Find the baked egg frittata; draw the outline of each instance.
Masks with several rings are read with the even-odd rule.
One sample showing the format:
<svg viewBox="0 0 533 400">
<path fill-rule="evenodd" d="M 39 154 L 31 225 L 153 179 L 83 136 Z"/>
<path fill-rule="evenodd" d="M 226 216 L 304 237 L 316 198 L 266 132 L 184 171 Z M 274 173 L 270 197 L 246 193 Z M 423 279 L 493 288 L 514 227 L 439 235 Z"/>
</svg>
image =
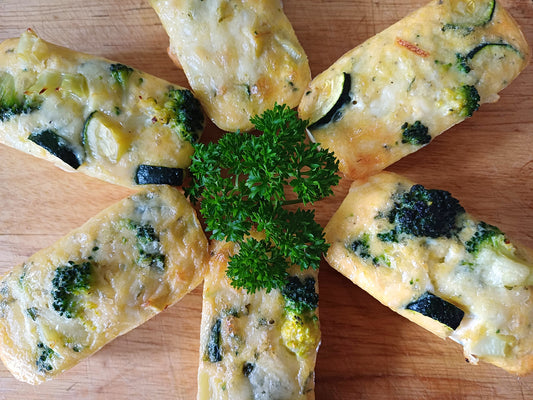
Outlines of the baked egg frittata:
<svg viewBox="0 0 533 400">
<path fill-rule="evenodd" d="M 395 174 L 383 172 L 367 179 L 353 182 L 348 194 L 325 228 L 326 241 L 332 245 L 325 256 L 329 264 L 382 303 L 405 317 L 443 338 L 448 337 L 462 345 L 467 359 L 475 363 L 479 358 L 516 374 L 525 374 L 533 369 L 533 330 L 530 322 L 533 318 L 533 298 L 530 293 L 533 282 L 533 253 L 512 243 L 498 228 L 470 216 L 449 193 L 441 190 L 427 189 Z"/>
<path fill-rule="evenodd" d="M 167 186 L 150 187 L 110 207 L 61 239 L 49 248 L 41 250 L 22 264 L 12 269 L 0 282 L 0 358 L 17 379 L 33 384 L 52 378 L 92 354 L 116 337 L 129 331 L 176 302 L 198 285 L 203 278 L 208 259 L 207 241 L 194 210 L 180 192 Z"/>
</svg>

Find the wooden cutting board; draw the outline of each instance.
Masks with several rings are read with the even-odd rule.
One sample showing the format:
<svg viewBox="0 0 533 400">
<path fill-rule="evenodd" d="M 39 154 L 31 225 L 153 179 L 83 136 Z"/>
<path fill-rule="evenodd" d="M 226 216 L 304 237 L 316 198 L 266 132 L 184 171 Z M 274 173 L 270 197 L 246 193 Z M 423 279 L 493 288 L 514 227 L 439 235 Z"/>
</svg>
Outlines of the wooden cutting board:
<svg viewBox="0 0 533 400">
<path fill-rule="evenodd" d="M 320 311 L 322 339 L 316 370 L 316 393 L 319 400 L 355 399 L 533 399 L 533 375 L 519 378 L 487 364 L 473 366 L 465 362 L 459 345 L 435 337 L 387 309 L 324 263 L 320 275 Z M 529 247 L 533 247 L 533 69 L 530 65 L 514 83 L 502 92 L 499 103 L 485 105 L 471 118 L 437 138 L 432 144 L 389 168 L 427 186 L 451 191 L 470 213 L 499 226 L 511 236 Z M 56 379 L 35 387 L 17 381 L 0 364 L 0 399 L 90 399 L 107 400 L 136 399 L 195 399 L 201 303 L 200 287 L 179 303 L 133 331 L 117 339 L 96 354 Z M 46 40 L 77 50 L 113 59 L 185 86 L 188 81 L 166 56 L 167 36 L 147 0 L 0 0 L 0 40 L 20 35 L 29 26 Z M 47 246 L 101 210 L 128 195 L 131 191 L 80 175 L 66 173 L 47 163 L 0 145 L 0 274 L 4 273 L 39 249 Z M 313 75 L 320 73 L 345 52 L 424 4 L 426 0 L 284 0 L 285 11 L 308 55 Z M 533 3 L 529 0 L 500 0 L 522 26 L 529 43 L 533 45 Z M 350 182 L 344 179 L 335 191 L 335 197 L 316 204 L 318 220 L 324 226 L 347 192 Z M 222 133 L 211 124 L 203 138 L 213 140 Z"/>
</svg>

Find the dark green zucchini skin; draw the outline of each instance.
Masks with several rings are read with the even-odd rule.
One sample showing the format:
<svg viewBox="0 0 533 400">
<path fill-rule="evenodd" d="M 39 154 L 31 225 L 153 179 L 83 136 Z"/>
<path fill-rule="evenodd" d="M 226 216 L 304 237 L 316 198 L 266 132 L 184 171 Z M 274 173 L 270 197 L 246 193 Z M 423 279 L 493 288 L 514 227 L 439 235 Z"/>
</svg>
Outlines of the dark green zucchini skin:
<svg viewBox="0 0 533 400">
<path fill-rule="evenodd" d="M 214 363 L 222 361 L 221 342 L 221 323 L 222 323 L 221 319 L 217 319 L 213 325 L 211 329 L 207 345 L 206 352 L 207 359 L 212 363 Z"/>
<path fill-rule="evenodd" d="M 520 56 L 522 56 L 519 50 L 518 50 L 509 43 L 501 42 L 484 42 L 479 44 L 467 53 L 465 54 L 456 54 L 457 62 L 460 70 L 467 73 L 471 71 L 471 66 L 470 68 L 469 62 L 482 50 L 487 47 L 492 47 L 490 46 L 498 47 L 500 46 L 506 48 L 515 52 Z"/>
<path fill-rule="evenodd" d="M 152 184 L 164 184 L 174 186 L 180 186 L 183 182 L 183 169 L 142 164 L 137 167 L 135 175 L 135 183 L 139 185 Z"/>
<path fill-rule="evenodd" d="M 33 133 L 27 138 L 43 148 L 53 155 L 57 157 L 75 169 L 79 168 L 79 167 L 83 161 L 83 157 L 75 151 L 71 143 L 59 135 L 52 129 L 47 129 Z"/>
<path fill-rule="evenodd" d="M 446 325 L 454 330 L 459 326 L 464 316 L 464 312 L 456 306 L 429 292 L 426 292 L 416 300 L 408 304 L 405 308 L 413 311 L 418 312 L 439 322 Z"/>
<path fill-rule="evenodd" d="M 310 129 L 314 129 L 332 122 L 339 120 L 341 115 L 339 111 L 343 106 L 351 100 L 350 94 L 351 86 L 351 74 L 344 72 L 344 77 L 343 88 L 341 93 L 339 97 L 333 106 L 325 115 L 315 122 L 308 127 Z"/>
<path fill-rule="evenodd" d="M 461 30 L 468 34 L 472 32 L 476 27 L 480 27 L 485 25 L 492 21 L 495 12 L 496 6 L 496 0 L 492 0 L 488 3 L 489 5 L 487 11 L 480 20 L 476 21 L 472 21 L 471 25 L 467 25 L 463 23 L 456 23 L 452 22 L 448 23 L 443 26 L 442 31 L 451 30 Z"/>
</svg>

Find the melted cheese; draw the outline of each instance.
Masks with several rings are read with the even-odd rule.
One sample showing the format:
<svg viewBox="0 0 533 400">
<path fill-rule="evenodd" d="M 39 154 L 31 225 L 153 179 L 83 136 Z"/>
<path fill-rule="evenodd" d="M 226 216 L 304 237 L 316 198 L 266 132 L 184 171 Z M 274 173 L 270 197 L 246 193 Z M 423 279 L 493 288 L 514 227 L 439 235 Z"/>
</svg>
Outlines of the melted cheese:
<svg viewBox="0 0 533 400">
<path fill-rule="evenodd" d="M 507 245 L 516 253 L 513 259 L 500 258 L 492 252 L 480 253 L 476 262 L 472 264 L 465 246 L 476 230 L 479 221 L 465 213 L 461 218 L 460 230 L 457 236 L 436 238 L 416 237 L 403 238 L 398 242 L 384 242 L 377 237 L 378 233 L 390 231 L 393 226 L 384 215 L 392 208 L 396 193 L 409 190 L 413 183 L 395 174 L 383 172 L 364 181 L 355 181 L 345 199 L 325 228 L 326 241 L 331 245 L 326 257 L 329 264 L 388 307 L 442 337 L 449 337 L 462 345 L 466 356 L 474 362 L 479 358 L 513 372 L 523 374 L 533 369 L 533 329 L 530 323 L 533 317 L 533 299 L 531 295 L 531 275 L 533 271 L 533 256 L 524 249 L 517 249 L 511 244 Z M 460 324 L 455 330 L 431 318 L 405 308 L 408 304 L 422 296 L 427 291 L 459 307 L 465 314 Z M 368 253 L 377 258 L 366 259 L 353 250 L 352 243 L 364 235 L 368 240 Z"/>
<path fill-rule="evenodd" d="M 342 84 L 341 75 L 348 72 L 351 76 L 350 99 L 339 111 L 334 121 L 311 129 L 312 139 L 334 152 L 340 163 L 340 170 L 351 179 L 358 179 L 379 171 L 408 154 L 417 150 L 422 146 L 402 142 L 402 124 L 419 121 L 427 127 L 431 139 L 465 119 L 456 95 L 457 89 L 465 85 L 474 86 L 480 95 L 480 104 L 498 100 L 497 93 L 510 83 L 529 62 L 529 48 L 518 26 L 502 7 L 497 3 L 491 21 L 470 31 L 442 28 L 456 17 L 456 6 L 465 2 L 458 0 L 435 0 L 343 55 L 328 69 L 313 79 L 299 105 L 299 116 L 313 123 L 326 112 L 325 107 L 332 103 L 328 96 L 341 91 L 331 89 L 331 84 Z M 460 71 L 457 54 L 466 55 L 482 43 L 505 43 L 510 46 L 487 46 L 469 60 L 470 72 Z"/>
<path fill-rule="evenodd" d="M 180 299 L 200 283 L 207 263 L 207 240 L 193 209 L 182 194 L 173 188 L 153 187 L 130 197 L 107 209 L 61 239 L 50 248 L 42 250 L 9 272 L 0 283 L 0 356 L 7 367 L 18 379 L 34 384 L 52 378 L 92 354 L 114 338 L 129 331 Z M 54 280 L 60 268 L 69 268 L 84 263 L 91 264 L 91 276 L 88 290 L 74 296 L 77 306 L 70 315 L 63 313 Z"/>
<path fill-rule="evenodd" d="M 122 86 L 111 74 L 111 61 L 73 51 L 44 41 L 29 30 L 18 39 L 5 40 L 0 46 L 0 76 L 6 73 L 14 77 L 18 98 L 24 93 L 41 101 L 40 109 L 14 116 L 0 122 L 0 142 L 38 157 L 46 159 L 67 170 L 72 171 L 69 166 L 43 148 L 28 139 L 29 134 L 51 128 L 71 144 L 77 154 L 84 156 L 82 164 L 77 170 L 91 176 L 113 183 L 129 187 L 135 186 L 135 173 L 138 166 L 144 164 L 176 168 L 185 168 L 189 166 L 193 148 L 189 140 L 173 131 L 164 107 L 169 89 L 185 89 L 137 70 L 132 70 L 127 82 Z M 85 122 L 89 118 L 92 125 L 87 127 L 95 134 L 86 139 L 83 134 Z M 203 132 L 199 131 L 190 133 L 199 136 Z M 203 126 L 202 115 L 198 125 Z"/>
<path fill-rule="evenodd" d="M 209 1 L 183 0 L 151 0 L 151 4 L 157 13 L 170 39 L 169 53 L 176 63 L 182 67 L 195 94 L 200 100 L 208 116 L 223 130 L 251 130 L 253 126 L 248 119 L 274 106 L 275 102 L 293 107 L 297 105 L 310 79 L 310 71 L 305 53 L 298 41 L 289 21 L 283 12 L 281 0 L 242 1 L 232 2 L 223 0 Z"/>
<path fill-rule="evenodd" d="M 225 275 L 229 256 L 237 251 L 235 244 L 215 242 L 209 267 L 204 283 L 199 375 L 198 373 L 198 400 L 227 400 L 314 399 L 314 367 L 320 339 L 320 334 L 317 308 L 312 316 L 302 316 L 285 310 L 285 301 L 279 290 L 273 290 L 269 293 L 263 290 L 252 294 L 233 288 Z M 301 278 L 312 277 L 316 280 L 317 271 L 303 271 L 296 268 L 289 272 Z M 214 334 L 218 335 L 217 347 L 220 357 L 213 357 L 212 348 Z"/>
</svg>

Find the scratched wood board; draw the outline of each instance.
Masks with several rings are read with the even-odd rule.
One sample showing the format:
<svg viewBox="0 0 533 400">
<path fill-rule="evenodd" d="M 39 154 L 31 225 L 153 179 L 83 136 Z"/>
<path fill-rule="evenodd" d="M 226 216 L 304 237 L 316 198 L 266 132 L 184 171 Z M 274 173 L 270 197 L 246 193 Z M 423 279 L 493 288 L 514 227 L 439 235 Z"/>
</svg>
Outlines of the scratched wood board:
<svg viewBox="0 0 533 400">
<path fill-rule="evenodd" d="M 320 274 L 320 311 L 322 338 L 316 369 L 316 399 L 533 399 L 533 376 L 517 377 L 488 364 L 471 365 L 465 362 L 460 346 L 450 341 L 443 341 L 392 312 L 323 263 Z M 485 105 L 471 118 L 449 130 L 420 151 L 405 158 L 389 168 L 427 186 L 451 191 L 469 212 L 498 226 L 519 242 L 533 248 L 533 69 L 530 65 L 515 82 L 502 92 L 499 103 Z M 138 328 L 112 342 L 100 351 L 54 380 L 35 387 L 15 380 L 0 364 L 0 399 L 18 400 L 41 399 L 194 399 L 196 395 L 201 299 L 201 285 L 180 302 Z M 17 36 L 29 26 L 46 40 L 77 50 L 113 59 L 188 87 L 184 74 L 173 65 L 165 53 L 169 40 L 147 0 L 49 0 L 1 0 L 0 5 L 0 40 Z M 45 162 L 0 145 L 0 275 L 79 225 L 104 208 L 129 195 L 132 191 L 77 174 L 67 173 Z M 314 77 L 344 53 L 426 3 L 422 0 L 285 0 L 284 8 L 309 58 Z M 533 43 L 533 3 L 529 0 L 500 0 L 521 25 L 529 44 Z M 325 225 L 348 191 L 350 182 L 344 178 L 335 190 L 335 196 L 315 205 L 319 223 Z M 223 133 L 210 123 L 203 140 L 215 140 Z"/>
</svg>

